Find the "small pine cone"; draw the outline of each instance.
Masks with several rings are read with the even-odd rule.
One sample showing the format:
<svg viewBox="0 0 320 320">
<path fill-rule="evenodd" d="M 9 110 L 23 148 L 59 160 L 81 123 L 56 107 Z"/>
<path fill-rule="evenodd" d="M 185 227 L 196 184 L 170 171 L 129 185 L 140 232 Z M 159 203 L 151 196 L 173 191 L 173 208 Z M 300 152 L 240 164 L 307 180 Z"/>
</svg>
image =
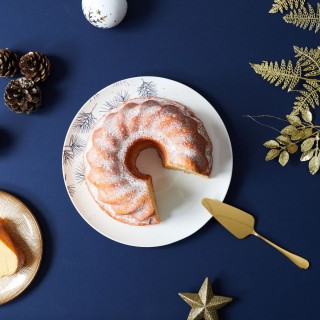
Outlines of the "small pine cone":
<svg viewBox="0 0 320 320">
<path fill-rule="evenodd" d="M 45 81 L 49 75 L 51 70 L 51 67 L 50 62 L 47 57 L 43 54 L 39 52 L 29 52 L 20 58 L 20 60 L 19 64 L 21 72 L 25 77 L 26 79 L 30 79 L 34 81 L 34 82 Z"/>
<path fill-rule="evenodd" d="M 11 77 L 15 75 L 18 72 L 19 68 L 18 58 L 16 54 L 10 50 L 8 49 L 0 49 L 0 77 Z"/>
<path fill-rule="evenodd" d="M 4 96 L 5 104 L 13 111 L 17 113 L 22 113 L 29 114 L 33 112 L 37 111 L 41 104 L 41 92 L 39 87 L 31 80 L 24 78 L 20 78 L 18 79 L 10 81 L 6 88 Z"/>
</svg>

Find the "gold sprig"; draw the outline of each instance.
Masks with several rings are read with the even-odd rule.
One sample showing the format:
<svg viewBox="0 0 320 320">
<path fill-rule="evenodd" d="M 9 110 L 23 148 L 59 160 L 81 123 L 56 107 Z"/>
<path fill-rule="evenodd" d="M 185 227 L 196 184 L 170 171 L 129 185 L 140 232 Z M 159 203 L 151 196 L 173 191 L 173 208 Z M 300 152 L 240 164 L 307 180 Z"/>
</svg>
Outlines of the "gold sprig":
<svg viewBox="0 0 320 320">
<path fill-rule="evenodd" d="M 307 29 L 307 27 L 310 31 L 314 29 L 316 33 L 320 30 L 320 5 L 318 2 L 316 9 L 316 10 L 308 3 L 306 3 L 306 6 L 304 6 L 296 10 L 293 10 L 284 16 L 283 18 L 286 22 L 294 25 L 303 29 Z"/>
<path fill-rule="evenodd" d="M 275 0 L 273 5 L 269 12 L 270 13 L 275 13 L 279 12 L 283 13 L 283 12 L 288 10 L 291 9 L 291 10 L 300 8 L 304 6 L 305 0 Z"/>
<path fill-rule="evenodd" d="M 293 90 L 301 78 L 301 67 L 298 61 L 295 67 L 294 67 L 290 59 L 286 65 L 285 59 L 280 62 L 282 63 L 264 61 L 260 64 L 250 64 L 257 74 L 259 74 L 266 80 L 271 83 L 274 83 L 276 87 L 282 84 L 282 90 L 288 87 L 288 91 Z"/>
<path fill-rule="evenodd" d="M 306 82 L 303 86 L 305 90 L 296 90 L 301 94 L 297 96 L 294 105 L 293 109 L 292 114 L 296 115 L 300 113 L 301 113 L 302 118 L 307 122 L 311 123 L 313 118 L 313 116 L 310 110 L 310 107 L 314 108 L 319 105 L 319 100 L 320 84 L 319 82 L 311 81 L 306 81 Z"/>
<path fill-rule="evenodd" d="M 312 175 L 316 173 L 320 170 L 320 148 L 319 144 L 320 136 L 320 125 L 313 125 L 313 113 L 310 111 L 320 105 L 319 92 L 320 94 L 320 48 L 313 49 L 294 47 L 297 60 L 295 67 L 291 61 L 287 63 L 282 59 L 281 63 L 264 61 L 260 64 L 251 64 L 256 73 L 261 75 L 268 82 L 273 83 L 277 86 L 282 84 L 282 89 L 288 88 L 288 91 L 297 92 L 296 100 L 293 106 L 292 112 L 286 116 L 286 120 L 272 116 L 266 115 L 249 117 L 260 124 L 262 124 L 254 118 L 261 117 L 275 118 L 287 122 L 287 125 L 280 131 L 280 135 L 275 138 L 264 143 L 265 147 L 269 149 L 265 160 L 269 161 L 278 158 L 279 163 L 283 166 L 287 164 L 290 158 L 290 154 L 296 153 L 300 147 L 301 154 L 300 161 L 308 161 L 309 171 Z M 293 90 L 300 83 L 303 89 L 299 90 Z M 271 126 L 267 126 L 275 130 L 279 131 Z"/>
<path fill-rule="evenodd" d="M 296 62 L 300 63 L 301 67 L 302 67 L 304 72 L 306 72 L 306 76 L 309 77 L 316 76 L 320 75 L 320 52 L 319 48 L 309 50 L 307 47 L 303 48 L 298 47 L 294 45 L 294 52 L 296 53 L 295 57 L 300 59 Z"/>
<path fill-rule="evenodd" d="M 317 33 L 320 29 L 320 3 L 317 3 L 316 8 L 315 8 L 309 3 L 304 0 L 274 0 L 274 4 L 268 13 L 276 13 L 280 12 L 281 13 L 287 12 L 283 17 L 284 21 L 291 24 L 304 29 L 315 30 Z"/>
</svg>

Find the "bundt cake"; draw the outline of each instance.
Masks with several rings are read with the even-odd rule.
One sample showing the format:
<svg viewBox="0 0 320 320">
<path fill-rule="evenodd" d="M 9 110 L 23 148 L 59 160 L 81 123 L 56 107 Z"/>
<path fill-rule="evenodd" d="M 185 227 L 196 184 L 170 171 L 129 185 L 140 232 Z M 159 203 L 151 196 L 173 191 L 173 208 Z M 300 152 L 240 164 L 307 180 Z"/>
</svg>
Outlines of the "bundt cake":
<svg viewBox="0 0 320 320">
<path fill-rule="evenodd" d="M 93 198 L 103 210 L 113 218 L 121 222 L 133 225 L 143 225 L 156 224 L 160 222 L 156 207 L 156 203 L 153 191 L 151 177 L 139 172 L 135 165 L 138 154 L 144 149 L 151 147 L 157 150 L 165 168 L 174 169 L 209 177 L 212 169 L 212 144 L 203 124 L 190 109 L 175 101 L 155 97 L 139 98 L 129 100 L 105 115 L 95 126 L 89 136 L 84 154 L 85 182 Z"/>
</svg>

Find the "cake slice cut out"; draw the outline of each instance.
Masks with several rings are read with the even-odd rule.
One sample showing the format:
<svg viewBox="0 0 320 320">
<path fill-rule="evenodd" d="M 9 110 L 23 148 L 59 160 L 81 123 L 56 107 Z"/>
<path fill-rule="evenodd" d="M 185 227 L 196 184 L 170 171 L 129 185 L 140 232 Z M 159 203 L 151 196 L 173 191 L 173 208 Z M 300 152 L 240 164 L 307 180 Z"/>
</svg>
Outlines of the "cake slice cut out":
<svg viewBox="0 0 320 320">
<path fill-rule="evenodd" d="M 178 102 L 158 97 L 132 98 L 107 113 L 93 128 L 88 138 L 84 153 L 84 176 L 87 188 L 95 201 L 106 213 L 114 219 L 127 224 L 139 226 L 156 224 L 160 222 L 153 189 L 151 176 L 139 172 L 136 166 L 137 157 L 142 150 L 149 148 L 153 148 L 157 150 L 164 168 L 177 170 L 198 175 L 209 178 L 211 174 L 213 163 L 212 153 L 213 145 L 203 123 L 190 109 Z"/>
<path fill-rule="evenodd" d="M 25 260 L 25 256 L 20 248 L 16 246 L 5 227 L 6 221 L 0 218 L 0 278 L 4 276 L 12 275 L 16 273 L 21 269 L 23 265 Z"/>
</svg>

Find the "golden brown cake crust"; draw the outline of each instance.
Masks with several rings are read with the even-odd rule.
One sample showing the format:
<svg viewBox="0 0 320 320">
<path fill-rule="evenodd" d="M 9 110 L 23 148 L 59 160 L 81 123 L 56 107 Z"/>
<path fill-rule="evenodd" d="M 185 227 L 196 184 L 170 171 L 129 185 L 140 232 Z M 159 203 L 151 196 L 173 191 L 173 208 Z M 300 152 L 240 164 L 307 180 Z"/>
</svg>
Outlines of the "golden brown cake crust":
<svg viewBox="0 0 320 320">
<path fill-rule="evenodd" d="M 84 155 L 85 175 L 85 182 L 93 198 L 105 212 L 118 221 L 134 225 L 145 225 L 159 223 L 152 187 L 152 181 L 150 176 L 140 173 L 135 166 L 136 158 L 142 150 L 151 147 L 157 149 L 164 167 L 209 177 L 212 170 L 212 144 L 203 124 L 191 110 L 179 103 L 171 100 L 155 97 L 139 98 L 129 100 L 107 114 L 102 119 L 95 127 L 89 136 Z"/>
<path fill-rule="evenodd" d="M 11 275 L 19 271 L 23 266 L 25 261 L 25 257 L 21 249 L 17 246 L 14 243 L 6 229 L 6 220 L 1 218 L 0 219 L 0 242 L 6 247 L 16 256 L 17 262 L 14 269 L 13 269 L 8 273 L 4 270 L 1 269 L 5 267 L 0 265 L 0 277 L 7 275 Z M 4 257 L 0 257 L 4 259 L 6 258 Z M 0 252 L 0 254 L 5 254 L 3 253 Z"/>
</svg>

